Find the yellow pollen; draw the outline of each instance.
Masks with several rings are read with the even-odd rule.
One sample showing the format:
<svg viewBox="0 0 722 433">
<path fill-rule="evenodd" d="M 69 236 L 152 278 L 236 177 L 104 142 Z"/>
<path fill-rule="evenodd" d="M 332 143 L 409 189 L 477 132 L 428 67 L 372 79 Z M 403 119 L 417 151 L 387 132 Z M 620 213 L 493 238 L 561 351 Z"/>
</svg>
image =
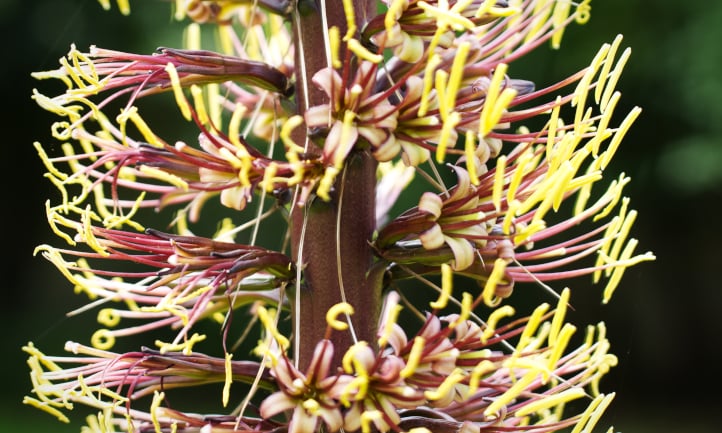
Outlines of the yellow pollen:
<svg viewBox="0 0 722 433">
<path fill-rule="evenodd" d="M 603 93 L 605 89 L 605 84 L 612 67 L 613 60 L 622 41 L 622 36 L 620 33 L 615 39 L 607 51 L 603 66 L 596 84 L 595 93 L 595 102 L 599 104 Z M 603 107 L 601 107 L 602 111 L 605 111 Z"/>
<path fill-rule="evenodd" d="M 539 327 L 542 318 L 549 308 L 549 304 L 543 303 L 535 308 L 535 309 L 530 316 L 526 325 L 520 337 L 517 345 L 517 349 L 515 353 L 522 353 L 530 343 L 532 335 L 536 332 Z"/>
<path fill-rule="evenodd" d="M 465 291 L 462 295 L 461 307 L 460 312 L 456 320 L 449 323 L 449 328 L 453 328 L 459 325 L 468 319 L 470 315 L 473 301 L 473 298 L 471 294 Z"/>
<path fill-rule="evenodd" d="M 486 374 L 495 370 L 495 364 L 488 360 L 483 360 L 476 365 L 472 370 L 469 380 L 468 396 L 470 397 L 478 391 L 478 386 L 482 376 Z"/>
<path fill-rule="evenodd" d="M 612 138 L 606 151 L 600 156 L 601 162 L 601 169 L 604 169 L 611 160 L 622 139 L 641 112 L 642 111 L 640 107 L 634 107 L 628 114 L 622 122 Z"/>
<path fill-rule="evenodd" d="M 344 35 L 344 40 L 347 41 L 353 38 L 355 34 L 357 29 L 356 25 L 354 5 L 353 4 L 353 0 L 343 0 L 343 4 L 344 12 L 346 17 L 347 25 L 347 32 L 345 36 Z"/>
<path fill-rule="evenodd" d="M 609 81 L 605 87 L 604 91 L 601 98 L 600 104 L 600 108 L 604 111 L 610 98 L 614 91 L 615 91 L 616 85 L 621 75 L 623 69 L 627 61 L 631 55 L 631 49 L 627 47 L 624 51 L 619 59 L 618 59 L 613 71 L 610 74 L 608 79 Z"/>
</svg>

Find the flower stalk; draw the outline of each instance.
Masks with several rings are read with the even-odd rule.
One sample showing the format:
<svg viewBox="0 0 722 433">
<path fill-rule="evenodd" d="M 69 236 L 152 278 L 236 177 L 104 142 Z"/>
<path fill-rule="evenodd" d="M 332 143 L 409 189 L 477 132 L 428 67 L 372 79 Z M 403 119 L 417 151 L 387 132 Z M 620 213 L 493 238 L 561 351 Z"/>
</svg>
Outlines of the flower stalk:
<svg viewBox="0 0 722 433">
<path fill-rule="evenodd" d="M 566 317 L 573 291 L 563 284 L 582 275 L 606 284 L 601 301 L 609 302 L 626 268 L 654 259 L 653 253 L 635 253 L 638 241 L 630 236 L 636 214 L 622 190 L 630 179 L 623 174 L 608 182 L 605 170 L 641 109 L 633 108 L 618 125 L 612 122 L 621 93 L 615 88 L 631 51 L 621 49 L 622 37 L 602 46 L 586 68 L 545 86 L 525 79 L 513 62 L 535 49 L 560 48 L 565 26 L 588 21 L 591 1 L 534 0 L 382 1 L 176 1 L 174 18 L 188 22 L 183 48 L 161 48 L 149 55 L 92 47 L 85 53 L 73 46 L 57 70 L 34 73 L 35 78 L 61 80 L 67 90 L 53 97 L 34 89 L 36 103 L 61 118 L 51 127 L 62 153 L 34 144 L 62 200 L 46 204 L 49 225 L 66 246 L 41 245 L 37 249 L 90 301 L 71 316 L 97 309 L 98 328 L 88 343 L 67 342 L 68 356 L 45 355 L 31 342 L 26 347 L 33 391 L 24 401 L 67 422 L 74 403 L 99 411 L 88 419 L 88 431 L 135 431 L 374 432 L 591 432 L 616 394 L 602 392 L 602 377 L 617 364 L 602 321 L 580 332 Z M 142 118 L 143 99 L 166 97 L 178 110 L 177 120 L 197 127 L 196 137 L 162 137 Z M 200 414 L 189 400 L 170 407 L 171 394 L 203 386 L 217 386 L 219 409 L 211 414 Z M 518 312 L 509 297 L 515 289 L 533 298 L 528 286 L 541 286 L 545 295 L 530 312 Z M 147 338 L 151 331 L 165 335 L 130 352 L 112 351 L 123 337 Z M 220 345 L 200 330 L 202 322 L 220 329 Z M 169 218 L 163 227 L 146 227 L 151 212 Z M 398 211 L 401 197 L 414 197 L 418 205 Z M 203 28 L 215 30 L 215 45 L 201 38 Z M 120 101 L 126 102 L 113 118 L 108 111 Z M 123 13 L 129 13 L 128 2 L 117 2 Z"/>
</svg>

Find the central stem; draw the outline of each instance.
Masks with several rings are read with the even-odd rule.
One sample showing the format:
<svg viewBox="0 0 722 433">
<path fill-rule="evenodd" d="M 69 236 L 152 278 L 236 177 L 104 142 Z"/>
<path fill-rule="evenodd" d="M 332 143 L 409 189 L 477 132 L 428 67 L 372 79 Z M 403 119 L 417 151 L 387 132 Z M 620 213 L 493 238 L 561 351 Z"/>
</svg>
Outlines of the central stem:
<svg viewBox="0 0 722 433">
<path fill-rule="evenodd" d="M 298 364 L 302 369 L 309 365 L 317 342 L 326 337 L 326 313 L 331 306 L 344 301 L 352 305 L 357 312 L 349 318 L 351 327 L 348 331 L 334 331 L 331 336 L 335 349 L 334 364 L 340 366 L 343 354 L 355 339 L 373 344 L 376 338 L 377 317 L 380 306 L 380 289 L 374 278 L 367 275 L 373 261 L 373 253 L 369 244 L 375 228 L 375 191 L 377 162 L 367 151 L 353 150 L 337 178 L 329 202 L 316 197 L 305 204 L 306 209 L 297 208 L 293 214 L 292 235 L 294 260 L 302 259 L 303 280 L 300 292 L 300 306 L 294 313 L 298 325 L 294 332 L 294 339 L 298 352 Z M 328 102 L 326 95 L 311 83 L 312 76 L 330 63 L 325 51 L 327 27 L 338 27 L 341 35 L 345 34 L 348 23 L 341 0 L 326 0 L 324 8 L 310 0 L 300 0 L 293 21 L 296 55 L 296 94 L 298 109 L 301 115 L 310 107 Z M 366 0 L 355 0 L 354 4 L 356 25 L 360 30 L 375 9 L 375 2 Z M 309 149 L 311 153 L 321 150 Z M 325 11 L 326 20 L 321 14 Z"/>
</svg>

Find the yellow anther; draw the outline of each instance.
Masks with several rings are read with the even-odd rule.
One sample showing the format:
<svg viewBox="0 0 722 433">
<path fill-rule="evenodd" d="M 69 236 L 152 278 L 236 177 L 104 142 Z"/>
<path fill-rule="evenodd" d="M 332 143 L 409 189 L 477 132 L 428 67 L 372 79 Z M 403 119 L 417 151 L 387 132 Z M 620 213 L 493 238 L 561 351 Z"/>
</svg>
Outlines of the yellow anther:
<svg viewBox="0 0 722 433">
<path fill-rule="evenodd" d="M 366 48 L 355 38 L 352 38 L 347 41 L 347 45 L 350 51 L 354 53 L 359 58 L 370 62 L 376 64 L 380 63 L 383 59 L 383 55 L 373 53 Z M 351 1 L 349 0 L 343 0 L 346 1 Z"/>
<path fill-rule="evenodd" d="M 616 393 L 611 393 L 607 395 L 600 394 L 592 401 L 581 416 L 571 433 L 591 433 L 599 419 L 614 398 Z"/>
<path fill-rule="evenodd" d="M 230 388 L 233 381 L 232 361 L 233 354 L 229 353 L 225 353 L 224 370 L 225 374 L 224 385 L 222 393 L 222 401 L 223 407 L 227 407 L 229 401 L 230 395 Z"/>
<path fill-rule="evenodd" d="M 456 30 L 470 30 L 476 27 L 472 21 L 462 15 L 461 12 L 472 3 L 473 0 L 462 0 L 458 1 L 449 9 L 449 2 L 441 0 L 437 3 L 438 7 L 431 5 L 424 1 L 418 1 L 417 6 L 424 10 L 427 15 L 437 20 L 437 28 L 436 37 L 450 28 Z"/>
<path fill-rule="evenodd" d="M 610 277 L 603 291 L 603 303 L 607 304 L 619 283 L 624 272 L 627 266 L 632 264 L 624 264 L 620 263 L 614 267 Z M 638 243 L 638 242 L 635 238 L 630 239 L 619 258 L 619 262 L 624 262 L 630 259 Z"/>
<path fill-rule="evenodd" d="M 413 344 L 406 361 L 406 364 L 399 374 L 403 378 L 407 378 L 411 376 L 416 370 L 420 362 L 423 352 L 425 345 L 426 340 L 420 336 L 415 336 Z"/>
<path fill-rule="evenodd" d="M 263 178 L 259 185 L 263 189 L 267 192 L 272 192 L 274 189 L 275 177 L 278 168 L 278 164 L 274 161 L 270 162 L 264 171 Z"/>
<path fill-rule="evenodd" d="M 622 40 L 622 36 L 620 33 L 606 51 L 605 59 L 596 84 L 595 93 L 595 102 L 599 105 L 604 91 L 605 91 L 605 84 L 611 70 L 613 61 Z M 605 111 L 603 107 L 600 107 L 602 111 Z"/>
<path fill-rule="evenodd" d="M 575 15 L 575 20 L 578 24 L 582 25 L 587 23 L 591 16 L 591 8 L 590 4 L 591 0 L 583 0 L 577 5 Z"/>
<path fill-rule="evenodd" d="M 353 0 L 343 0 L 343 6 L 347 24 L 347 32 L 344 37 L 344 41 L 348 41 L 353 38 L 355 34 L 357 29 L 356 25 L 354 5 L 353 4 Z"/>
<path fill-rule="evenodd" d="M 484 375 L 495 370 L 496 367 L 494 363 L 488 360 L 484 360 L 480 362 L 473 368 L 469 378 L 469 382 L 468 395 L 470 397 L 478 391 L 478 386 L 481 379 Z"/>
<path fill-rule="evenodd" d="M 441 309 L 445 308 L 451 295 L 453 288 L 453 273 L 450 265 L 445 263 L 441 265 L 441 291 L 439 297 L 436 301 L 431 302 L 430 305 L 433 309 Z"/>
<path fill-rule="evenodd" d="M 387 344 L 390 337 L 394 329 L 394 325 L 397 323 L 398 315 L 402 309 L 401 305 L 396 304 L 391 308 L 386 317 L 384 324 L 383 331 L 381 335 L 378 340 L 379 347 L 383 348 Z"/>
<path fill-rule="evenodd" d="M 470 43 L 465 41 L 459 44 L 452 64 L 446 91 L 447 107 L 449 111 L 453 110 L 456 105 L 456 98 L 464 73 L 464 69 L 470 48 Z"/>
<path fill-rule="evenodd" d="M 609 74 L 608 81 L 606 85 L 600 101 L 600 108 L 604 111 L 610 98 L 616 88 L 616 85 L 621 75 L 623 69 L 631 54 L 631 48 L 626 48 L 616 63 L 613 71 Z M 607 60 L 611 62 L 611 58 Z"/>
<path fill-rule="evenodd" d="M 508 186 L 506 199 L 509 204 L 515 199 L 517 190 L 521 182 L 524 178 L 524 175 L 528 173 L 527 167 L 531 161 L 535 158 L 533 150 L 531 148 L 527 148 L 518 158 L 515 165 L 513 167 L 514 172 Z"/>
<path fill-rule="evenodd" d="M 184 118 L 188 121 L 192 119 L 190 106 L 183 92 L 178 73 L 175 67 L 172 63 L 168 63 L 165 68 L 165 69 L 169 76 L 177 106 L 178 106 Z"/>
<path fill-rule="evenodd" d="M 479 181 L 476 164 L 476 159 L 475 153 L 476 147 L 475 132 L 470 129 L 466 131 L 465 138 L 465 152 L 466 166 L 472 185 L 478 185 Z"/>
<path fill-rule="evenodd" d="M 460 113 L 453 111 L 443 123 L 436 151 L 436 161 L 440 163 L 444 162 L 447 147 L 451 144 L 451 146 L 455 145 L 455 135 L 453 133 L 456 127 L 461 121 L 461 117 Z"/>
<path fill-rule="evenodd" d="M 447 92 L 449 73 L 442 69 L 440 69 L 435 71 L 434 84 L 437 96 L 439 111 L 442 121 L 446 121 L 448 116 L 454 107 L 448 104 Z"/>
<path fill-rule="evenodd" d="M 508 67 L 504 62 L 497 65 L 489 85 L 485 101 L 480 114 L 479 129 L 479 133 L 480 137 L 485 137 L 499 122 L 503 113 L 516 96 L 517 91 L 511 88 L 502 88 Z"/>
<path fill-rule="evenodd" d="M 102 325 L 109 327 L 113 327 L 117 326 L 120 322 L 121 316 L 116 309 L 109 308 L 105 308 L 98 311 L 97 321 Z"/>
<path fill-rule="evenodd" d="M 632 180 L 623 173 L 622 172 L 618 180 L 613 181 L 603 196 L 598 202 L 608 201 L 608 202 L 604 209 L 593 217 L 593 221 L 595 222 L 607 216 L 616 206 L 620 199 L 623 201 L 625 208 L 629 200 L 627 197 L 622 198 L 621 194 L 624 186 Z"/>
<path fill-rule="evenodd" d="M 328 30 L 329 46 L 330 44 L 331 63 L 333 68 L 341 68 L 342 64 L 340 60 L 339 54 L 340 42 L 340 31 L 337 26 L 333 26 Z"/>
<path fill-rule="evenodd" d="M 530 316 L 526 325 L 519 339 L 516 353 L 522 353 L 528 345 L 531 340 L 532 335 L 536 332 L 539 327 L 542 318 L 549 308 L 549 304 L 543 302 L 541 305 L 537 306 Z"/>
<path fill-rule="evenodd" d="M 61 411 L 45 402 L 42 402 L 36 399 L 31 397 L 25 396 L 23 399 L 23 404 L 25 404 L 41 410 L 57 418 L 61 422 L 70 424 L 70 421 Z"/>
<path fill-rule="evenodd" d="M 550 341 L 549 345 L 552 349 L 546 364 L 546 371 L 553 371 L 555 368 L 557 363 L 565 351 L 572 336 L 576 331 L 576 327 L 569 323 L 565 323 L 554 339 L 552 344 L 550 335 L 549 339 Z M 549 374 L 544 374 L 542 380 L 545 384 L 549 378 Z"/>
<path fill-rule="evenodd" d="M 348 329 L 349 325 L 347 321 L 339 320 L 338 317 L 342 314 L 347 317 L 354 314 L 354 309 L 352 305 L 346 302 L 342 302 L 334 305 L 327 311 L 326 316 L 326 321 L 328 325 L 332 328 L 336 330 L 342 331 Z"/>
<path fill-rule="evenodd" d="M 199 23 L 195 22 L 191 22 L 185 27 L 184 32 L 183 38 L 184 42 L 184 48 L 191 50 L 199 50 L 202 48 L 201 37 L 201 27 Z"/>
<path fill-rule="evenodd" d="M 109 330 L 105 329 L 98 329 L 91 337 L 91 342 L 92 346 L 98 349 L 105 350 L 109 350 L 114 346 L 115 342 L 115 336 L 113 332 Z"/>
<path fill-rule="evenodd" d="M 556 140 L 557 128 L 564 125 L 560 124 L 559 115 L 561 104 L 561 96 L 557 96 L 554 106 L 552 109 L 550 117 L 548 124 L 547 135 L 546 154 L 546 158 L 548 161 L 552 159 L 552 152 L 554 151 L 556 144 Z"/>
<path fill-rule="evenodd" d="M 378 421 L 383 421 L 383 413 L 378 410 L 367 410 L 361 413 L 361 421 L 362 433 L 371 433 L 373 424 Z"/>
<path fill-rule="evenodd" d="M 275 321 L 271 313 L 267 309 L 260 305 L 256 305 L 256 313 L 264 326 L 266 330 L 276 341 L 283 350 L 287 349 L 290 345 L 289 340 L 279 332 L 276 326 Z"/>
<path fill-rule="evenodd" d="M 642 110 L 640 107 L 634 107 L 627 115 L 618 128 L 611 140 L 607 150 L 600 155 L 601 162 L 600 166 L 603 170 L 611 160 L 616 150 L 627 132 Z"/>
<path fill-rule="evenodd" d="M 454 387 L 466 377 L 466 375 L 462 369 L 456 368 L 451 374 L 447 376 L 438 388 L 434 391 L 428 390 L 424 392 L 424 396 L 428 399 L 433 401 L 436 400 L 440 400 L 448 396 L 452 391 Z"/>
<path fill-rule="evenodd" d="M 345 372 L 350 374 L 355 371 L 357 375 L 362 376 L 367 376 L 368 374 L 364 365 L 358 360 L 356 353 L 364 349 L 368 346 L 368 343 L 364 341 L 360 341 L 350 347 L 345 353 L 342 359 L 342 366 Z"/>
<path fill-rule="evenodd" d="M 473 298 L 471 294 L 465 291 L 462 295 L 461 305 L 460 312 L 456 320 L 449 323 L 449 328 L 454 328 L 464 322 L 469 318 L 471 311 L 473 300 Z"/>
<path fill-rule="evenodd" d="M 539 399 L 523 405 L 522 408 L 516 411 L 515 415 L 521 417 L 535 413 L 541 413 L 546 410 L 557 406 L 562 405 L 574 400 L 585 396 L 586 392 L 581 388 L 576 387 L 549 395 Z"/>
<path fill-rule="evenodd" d="M 139 168 L 140 172 L 158 180 L 160 180 L 177 187 L 184 191 L 188 191 L 188 185 L 186 181 L 181 178 L 177 176 L 160 169 L 153 167 L 144 165 Z"/>
<path fill-rule="evenodd" d="M 195 108 L 198 118 L 199 123 L 203 125 L 208 125 L 209 119 L 208 113 L 206 109 L 206 105 L 204 100 L 204 96 L 202 88 L 195 84 L 190 87 L 191 94 L 193 98 Z"/>
<path fill-rule="evenodd" d="M 535 380 L 538 374 L 536 371 L 531 371 L 527 373 L 515 383 L 500 396 L 490 404 L 484 412 L 484 416 L 491 418 L 498 416 L 499 412 L 506 406 L 519 396 L 526 388 L 530 384 Z"/>
<path fill-rule="evenodd" d="M 193 351 L 193 346 L 197 343 L 205 340 L 207 335 L 195 333 L 189 338 L 185 338 L 187 339 L 181 343 L 166 343 L 160 340 L 156 340 L 155 344 L 159 349 L 161 353 L 176 352 L 182 351 L 186 355 L 190 355 Z"/>
<path fill-rule="evenodd" d="M 551 327 L 549 337 L 549 341 L 550 347 L 554 345 L 558 336 L 565 318 L 570 296 L 570 291 L 568 287 L 565 287 L 560 295 L 554 315 L 551 323 Z"/>
<path fill-rule="evenodd" d="M 507 264 L 505 259 L 497 258 L 494 263 L 493 268 L 486 282 L 481 296 L 485 304 L 490 307 L 496 306 L 501 300 L 501 298 L 497 298 L 495 293 L 497 285 L 501 282 L 505 272 Z"/>
<path fill-rule="evenodd" d="M 326 167 L 325 171 L 323 176 L 319 182 L 316 193 L 319 197 L 325 201 L 331 201 L 330 193 L 334 182 L 340 170 L 335 167 Z"/>
<path fill-rule="evenodd" d="M 388 39 L 395 39 L 394 30 L 398 22 L 398 18 L 402 15 L 404 10 L 408 7 L 408 0 L 392 0 L 391 4 L 389 5 L 384 18 L 384 24 Z"/>
<path fill-rule="evenodd" d="M 552 14 L 552 19 L 553 27 L 555 31 L 551 40 L 551 44 L 554 49 L 559 49 L 567 19 L 569 15 L 571 7 L 571 2 L 565 1 L 558 1 L 553 4 L 555 4 Z"/>
<path fill-rule="evenodd" d="M 515 314 L 515 311 L 513 307 L 509 305 L 505 305 L 496 309 L 490 314 L 483 332 L 481 336 L 481 342 L 485 344 L 492 336 L 496 334 L 496 328 L 500 320 L 505 317 L 509 317 Z"/>
<path fill-rule="evenodd" d="M 151 416 L 151 420 L 155 430 L 155 433 L 162 433 L 163 431 L 161 427 L 161 424 L 158 418 L 158 413 L 161 409 L 161 405 L 165 398 L 165 392 L 154 391 L 153 398 L 151 403 L 149 412 Z"/>
<path fill-rule="evenodd" d="M 241 134 L 240 132 L 243 119 L 248 110 L 246 106 L 240 103 L 237 103 L 233 111 L 229 124 L 229 133 L 228 137 L 230 141 L 236 148 L 241 149 L 245 149 L 244 145 L 241 143 L 240 138 Z"/>
<path fill-rule="evenodd" d="M 497 212 L 501 211 L 501 204 L 502 194 L 505 183 L 506 165 L 507 159 L 506 155 L 500 155 L 497 160 L 494 177 L 494 182 L 492 188 L 492 201 Z"/>
<path fill-rule="evenodd" d="M 418 112 L 417 114 L 419 118 L 426 116 L 429 106 L 429 102 L 432 98 L 430 96 L 434 80 L 436 68 L 440 65 L 442 61 L 439 55 L 435 53 L 431 53 L 424 70 L 423 88 L 420 100 Z"/>
<path fill-rule="evenodd" d="M 283 124 L 280 131 L 279 135 L 285 146 L 286 150 L 290 152 L 301 153 L 304 151 L 303 147 L 296 144 L 291 137 L 291 134 L 294 129 L 302 124 L 303 124 L 303 117 L 299 115 L 294 115 L 287 119 Z"/>
</svg>

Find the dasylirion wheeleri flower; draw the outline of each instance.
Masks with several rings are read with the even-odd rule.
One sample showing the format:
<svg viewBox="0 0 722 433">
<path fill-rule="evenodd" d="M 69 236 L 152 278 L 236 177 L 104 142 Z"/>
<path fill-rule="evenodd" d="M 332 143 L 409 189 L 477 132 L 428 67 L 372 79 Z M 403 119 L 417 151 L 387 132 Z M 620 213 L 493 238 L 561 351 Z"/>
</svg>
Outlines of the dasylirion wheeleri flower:
<svg viewBox="0 0 722 433">
<path fill-rule="evenodd" d="M 584 276 L 603 284 L 602 303 L 609 302 L 627 268 L 655 258 L 651 252 L 639 253 L 631 231 L 637 215 L 623 191 L 630 177 L 605 172 L 641 108 L 619 113 L 619 79 L 631 52 L 620 35 L 589 56 L 590 64 L 553 83 L 532 82 L 515 62 L 529 53 L 562 48 L 564 28 L 590 20 L 591 0 L 238 0 L 218 1 L 176 0 L 172 4 L 173 19 L 187 24 L 178 48 L 162 47 L 146 55 L 93 46 L 85 50 L 72 46 L 56 70 L 33 73 L 35 79 L 60 81 L 66 88 L 53 96 L 34 89 L 32 98 L 59 118 L 50 129 L 59 146 L 34 144 L 60 199 L 46 204 L 48 223 L 63 245 L 36 247 L 89 302 L 70 315 L 96 313 L 99 326 L 86 342 L 67 341 L 64 356 L 46 354 L 32 342 L 26 345 L 33 393 L 23 401 L 68 422 L 76 405 L 92 408 L 83 432 L 381 432 L 444 433 L 593 431 L 616 394 L 604 391 L 602 379 L 616 363 L 603 321 L 579 329 L 567 319 L 574 285 Z M 171 107 L 164 117 L 178 135 L 160 134 L 143 109 L 147 98 L 166 99 Z M 128 1 L 116 2 L 123 15 L 131 13 Z"/>
</svg>

